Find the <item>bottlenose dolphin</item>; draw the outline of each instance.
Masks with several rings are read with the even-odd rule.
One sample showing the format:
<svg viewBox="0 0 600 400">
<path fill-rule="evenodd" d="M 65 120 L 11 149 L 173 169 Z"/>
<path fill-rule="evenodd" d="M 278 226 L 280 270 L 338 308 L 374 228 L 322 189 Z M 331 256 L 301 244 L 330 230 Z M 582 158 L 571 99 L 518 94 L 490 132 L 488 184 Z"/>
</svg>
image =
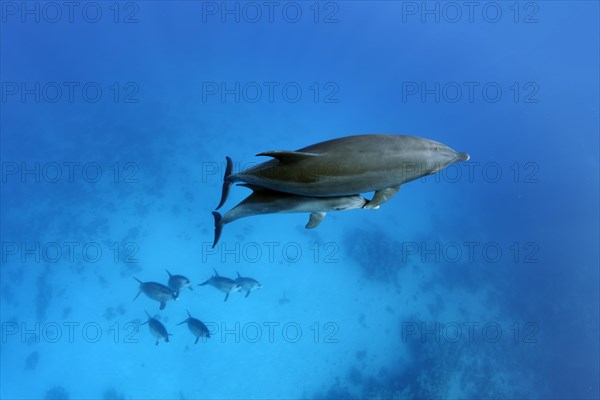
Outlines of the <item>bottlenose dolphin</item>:
<svg viewBox="0 0 600 400">
<path fill-rule="evenodd" d="M 176 300 L 178 299 L 178 292 L 172 290 L 168 287 L 160 283 L 154 282 L 141 282 L 138 278 L 134 277 L 134 279 L 140 283 L 139 290 L 138 294 L 134 297 L 134 301 L 142 293 L 146 294 L 150 298 L 154 300 L 159 301 L 160 305 L 160 310 L 163 310 L 166 306 L 166 302 Z"/>
<path fill-rule="evenodd" d="M 240 285 L 233 280 L 229 278 L 221 276 L 218 273 L 214 268 L 215 275 L 206 281 L 197 285 L 199 286 L 210 285 L 223 292 L 227 294 L 226 295 L 224 301 L 227 301 L 230 293 L 237 291 L 241 289 Z"/>
<path fill-rule="evenodd" d="M 277 191 L 306 196 L 344 196 L 375 191 L 374 197 L 364 208 L 375 208 L 391 198 L 399 189 L 400 185 L 439 171 L 450 164 L 468 160 L 470 154 L 455 151 L 443 144 L 432 140 L 413 136 L 378 134 L 370 134 L 344 137 L 315 144 L 293 151 L 270 151 L 257 154 L 257 156 L 269 156 L 273 159 L 234 174 L 232 161 L 228 156 L 221 198 L 217 210 L 226 202 L 232 182 L 241 182 Z"/>
<path fill-rule="evenodd" d="M 189 329 L 196 338 L 195 344 L 197 344 L 200 338 L 203 337 L 210 338 L 210 333 L 206 325 L 201 321 L 192 317 L 189 311 L 186 310 L 188 314 L 188 318 L 177 325 L 181 325 L 182 324 L 187 323 Z"/>
<path fill-rule="evenodd" d="M 240 272 L 235 272 L 237 273 L 237 277 L 234 281 L 240 286 L 242 291 L 246 291 L 246 293 L 245 297 L 248 297 L 252 290 L 253 291 L 262 288 L 262 285 L 256 280 L 252 278 L 248 277 L 243 277 L 238 273 Z"/>
<path fill-rule="evenodd" d="M 288 193 L 283 193 L 246 184 L 240 184 L 253 190 L 254 192 L 223 216 L 217 212 L 213 212 L 215 223 L 215 235 L 213 245 L 213 249 L 218 242 L 222 232 L 223 226 L 238 219 L 255 215 L 285 213 L 310 213 L 310 218 L 305 228 L 309 229 L 316 228 L 321 222 L 328 211 L 340 211 L 361 208 L 367 203 L 366 199 L 359 195 L 324 197 L 316 197 L 296 195 Z"/>
<path fill-rule="evenodd" d="M 169 276 L 168 287 L 173 291 L 179 293 L 181 289 L 188 288 L 191 290 L 193 290 L 190 280 L 186 277 L 182 275 L 175 275 L 171 274 L 168 270 L 165 270 Z"/>
<path fill-rule="evenodd" d="M 156 345 L 158 345 L 161 340 L 165 341 L 167 344 L 169 341 L 169 335 L 165 327 L 156 317 L 152 317 L 146 310 L 145 312 L 148 317 L 147 321 L 141 324 L 142 325 L 148 323 L 151 334 L 156 338 Z"/>
</svg>

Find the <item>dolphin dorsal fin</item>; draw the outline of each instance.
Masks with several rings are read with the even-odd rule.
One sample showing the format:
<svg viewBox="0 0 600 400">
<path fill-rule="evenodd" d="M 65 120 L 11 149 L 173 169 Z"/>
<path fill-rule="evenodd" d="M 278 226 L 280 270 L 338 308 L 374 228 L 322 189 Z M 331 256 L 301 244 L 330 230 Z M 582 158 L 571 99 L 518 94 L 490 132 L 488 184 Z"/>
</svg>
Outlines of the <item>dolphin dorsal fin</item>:
<svg viewBox="0 0 600 400">
<path fill-rule="evenodd" d="M 239 278 L 241 278 L 241 274 L 240 276 L 239 272 L 236 271 L 238 279 Z"/>
<path fill-rule="evenodd" d="M 215 276 L 219 276 L 219 274 L 214 267 L 213 270 L 215 274 Z"/>
<path fill-rule="evenodd" d="M 259 156 L 267 156 L 275 158 L 283 163 L 290 162 L 294 162 L 311 157 L 315 157 L 319 155 L 315 153 L 302 152 L 298 151 L 287 151 L 273 151 L 263 152 L 256 155 Z"/>
<path fill-rule="evenodd" d="M 311 229 L 315 228 L 321 223 L 324 218 L 326 214 L 325 212 L 315 212 L 310 214 L 309 222 L 306 225 L 306 229 Z"/>
<path fill-rule="evenodd" d="M 165 270 L 170 277 L 172 276 L 172 275 L 166 268 Z"/>
</svg>

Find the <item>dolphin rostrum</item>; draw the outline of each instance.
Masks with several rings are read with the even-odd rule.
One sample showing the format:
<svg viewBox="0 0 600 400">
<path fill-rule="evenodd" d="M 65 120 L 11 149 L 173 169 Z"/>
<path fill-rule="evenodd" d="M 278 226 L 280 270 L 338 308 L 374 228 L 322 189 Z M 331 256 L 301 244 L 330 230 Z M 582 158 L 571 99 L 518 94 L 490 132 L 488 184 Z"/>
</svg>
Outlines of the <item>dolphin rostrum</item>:
<svg viewBox="0 0 600 400">
<path fill-rule="evenodd" d="M 195 318 L 193 318 L 189 311 L 186 310 L 188 314 L 188 318 L 177 325 L 180 325 L 186 323 L 189 329 L 196 338 L 195 344 L 197 344 L 200 338 L 203 337 L 210 338 L 210 334 L 209 330 L 205 324 L 201 321 Z"/>
<path fill-rule="evenodd" d="M 215 235 L 213 245 L 213 249 L 219 241 L 224 225 L 241 218 L 257 215 L 283 213 L 310 213 L 310 218 L 305 228 L 309 229 L 316 228 L 321 222 L 328 211 L 340 211 L 361 208 L 367 203 L 366 199 L 360 195 L 324 197 L 314 197 L 278 192 L 246 184 L 241 184 L 253 190 L 253 193 L 224 215 L 213 211 L 215 222 Z"/>
<path fill-rule="evenodd" d="M 210 278 L 206 281 L 197 285 L 199 286 L 210 285 L 223 292 L 227 294 L 226 295 L 224 301 L 227 301 L 230 293 L 238 291 L 242 288 L 233 280 L 229 278 L 221 276 L 218 273 L 214 268 L 215 275 Z"/>
<path fill-rule="evenodd" d="M 154 282 L 141 282 L 138 278 L 134 277 L 134 279 L 140 283 L 139 290 L 138 294 L 135 296 L 134 301 L 142 293 L 146 294 L 150 298 L 159 302 L 160 304 L 160 310 L 163 310 L 166 306 L 166 302 L 176 300 L 178 299 L 178 292 L 172 290 L 168 287 L 160 283 Z"/>
<path fill-rule="evenodd" d="M 344 137 L 315 144 L 293 151 L 269 151 L 256 155 L 274 157 L 272 159 L 237 173 L 233 173 L 233 163 L 228 156 L 221 198 L 217 210 L 226 202 L 232 182 L 242 182 L 277 191 L 306 196 L 344 196 L 375 191 L 374 197 L 364 208 L 375 208 L 391 198 L 398 190 L 400 185 L 439 171 L 450 164 L 468 160 L 470 154 L 456 151 L 443 144 L 429 139 L 411 136 L 380 134 L 369 134 Z"/>
</svg>

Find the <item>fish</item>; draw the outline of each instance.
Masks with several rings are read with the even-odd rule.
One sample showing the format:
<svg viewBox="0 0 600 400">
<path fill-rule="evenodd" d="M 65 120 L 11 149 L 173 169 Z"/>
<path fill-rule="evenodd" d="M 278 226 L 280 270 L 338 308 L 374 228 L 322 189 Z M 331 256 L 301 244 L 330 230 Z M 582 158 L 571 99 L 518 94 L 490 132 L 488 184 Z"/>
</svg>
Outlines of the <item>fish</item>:
<svg viewBox="0 0 600 400">
<path fill-rule="evenodd" d="M 188 318 L 177 325 L 181 325 L 182 324 L 187 323 L 189 329 L 196 338 L 195 344 L 197 344 L 200 338 L 204 337 L 206 338 L 210 338 L 210 334 L 209 330 L 205 324 L 201 321 L 197 319 L 192 317 L 192 316 L 188 310 L 186 310 L 188 314 Z"/>
<path fill-rule="evenodd" d="M 177 292 L 162 284 L 157 282 L 143 282 L 134 276 L 134 279 L 140 283 L 139 290 L 138 294 L 134 297 L 134 301 L 142 293 L 143 293 L 150 298 L 159 302 L 160 304 L 160 310 L 163 310 L 166 306 L 166 301 L 174 301 L 178 299 L 178 294 Z"/>
<path fill-rule="evenodd" d="M 189 290 L 193 290 L 191 282 L 188 278 L 182 275 L 175 275 L 171 274 L 168 270 L 165 271 L 169 274 L 168 287 L 173 291 L 179 294 L 182 289 L 188 288 Z"/>
<path fill-rule="evenodd" d="M 152 317 L 146 310 L 146 315 L 148 316 L 148 320 L 140 325 L 148 324 L 151 333 L 156 339 L 155 345 L 159 345 L 159 341 L 163 341 L 167 343 L 169 342 L 169 335 L 164 325 L 155 317 Z"/>
<path fill-rule="evenodd" d="M 230 294 L 230 293 L 238 291 L 242 288 L 233 280 L 229 278 L 221 276 L 218 273 L 215 269 L 213 269 L 215 273 L 213 276 L 206 281 L 202 283 L 198 284 L 198 286 L 202 286 L 209 285 L 214 287 L 220 291 L 226 293 L 224 301 L 226 302 Z"/>
<path fill-rule="evenodd" d="M 234 281 L 241 287 L 241 291 L 245 291 L 246 293 L 245 297 L 248 297 L 252 291 L 262 288 L 262 284 L 261 284 L 256 280 L 252 278 L 248 277 L 243 277 L 238 273 L 240 272 L 235 272 L 237 273 L 237 277 Z"/>
</svg>

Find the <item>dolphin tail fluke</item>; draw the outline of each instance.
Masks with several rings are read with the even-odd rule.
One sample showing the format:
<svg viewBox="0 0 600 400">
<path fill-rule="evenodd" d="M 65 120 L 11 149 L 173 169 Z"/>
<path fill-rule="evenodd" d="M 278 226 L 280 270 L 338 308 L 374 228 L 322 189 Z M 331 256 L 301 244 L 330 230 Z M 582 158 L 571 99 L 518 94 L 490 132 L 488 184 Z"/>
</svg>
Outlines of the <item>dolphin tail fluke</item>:
<svg viewBox="0 0 600 400">
<path fill-rule="evenodd" d="M 220 213 L 216 211 L 212 213 L 214 217 L 215 230 L 214 235 L 214 240 L 212 248 L 214 248 L 217 244 L 221 236 L 223 227 L 222 217 Z"/>
<path fill-rule="evenodd" d="M 231 158 L 227 156 L 226 159 L 227 165 L 226 163 L 226 168 L 224 176 L 221 199 L 219 204 L 216 208 L 216 210 L 220 209 L 223 206 L 227 199 L 230 191 L 231 186 L 233 182 L 230 178 L 233 168 L 233 162 Z"/>
</svg>

